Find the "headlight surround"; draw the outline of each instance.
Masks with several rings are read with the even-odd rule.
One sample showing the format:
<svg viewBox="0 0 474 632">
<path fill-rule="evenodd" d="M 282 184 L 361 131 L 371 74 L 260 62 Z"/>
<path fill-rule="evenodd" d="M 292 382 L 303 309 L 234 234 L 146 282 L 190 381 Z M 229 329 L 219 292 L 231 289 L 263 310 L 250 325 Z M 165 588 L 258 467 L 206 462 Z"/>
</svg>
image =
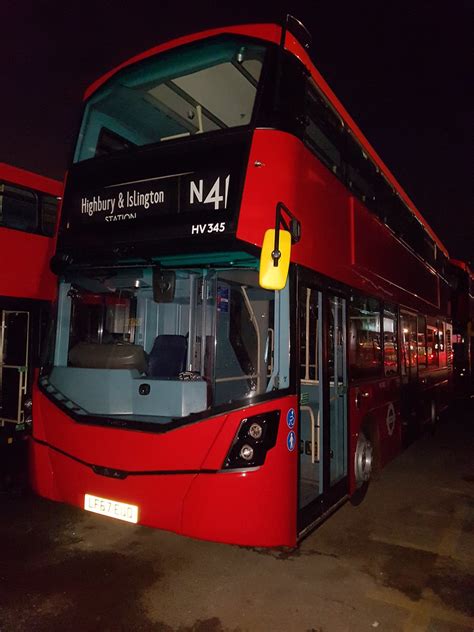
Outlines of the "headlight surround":
<svg viewBox="0 0 474 632">
<path fill-rule="evenodd" d="M 280 416 L 280 411 L 276 410 L 244 418 L 241 422 L 231 447 L 223 464 L 224 470 L 254 467 L 263 465 L 268 451 L 275 446 L 278 432 L 278 428 Z"/>
</svg>

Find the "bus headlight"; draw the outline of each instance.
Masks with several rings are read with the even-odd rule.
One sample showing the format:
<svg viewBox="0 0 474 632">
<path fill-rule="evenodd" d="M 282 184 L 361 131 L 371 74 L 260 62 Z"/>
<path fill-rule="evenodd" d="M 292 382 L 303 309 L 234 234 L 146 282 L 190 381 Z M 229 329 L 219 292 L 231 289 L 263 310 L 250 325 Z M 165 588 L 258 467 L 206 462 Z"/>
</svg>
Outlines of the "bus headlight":
<svg viewBox="0 0 474 632">
<path fill-rule="evenodd" d="M 237 469 L 260 466 L 264 463 L 268 451 L 275 446 L 278 432 L 278 427 L 280 415 L 279 410 L 245 418 L 242 420 L 229 452 L 223 464 L 223 469 Z"/>
<path fill-rule="evenodd" d="M 263 429 L 261 425 L 257 423 L 253 423 L 250 427 L 248 432 L 251 437 L 256 440 L 260 439 L 262 437 L 263 433 Z"/>
<path fill-rule="evenodd" d="M 246 444 L 244 445 L 243 445 L 240 451 L 240 457 L 244 459 L 246 461 L 251 461 L 254 455 L 254 450 L 250 445 Z"/>
</svg>

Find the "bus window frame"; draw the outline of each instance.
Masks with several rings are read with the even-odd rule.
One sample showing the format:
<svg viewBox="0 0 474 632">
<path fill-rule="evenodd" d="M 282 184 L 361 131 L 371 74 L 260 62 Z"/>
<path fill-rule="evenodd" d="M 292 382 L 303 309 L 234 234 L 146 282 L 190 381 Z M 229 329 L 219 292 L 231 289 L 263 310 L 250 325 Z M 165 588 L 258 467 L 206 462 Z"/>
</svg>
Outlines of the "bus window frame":
<svg viewBox="0 0 474 632">
<path fill-rule="evenodd" d="M 440 364 L 440 356 L 439 327 L 440 323 L 435 318 L 428 316 L 426 320 L 426 337 L 427 359 L 427 368 L 432 370 L 439 368 Z M 428 331 L 432 331 L 432 349 L 433 359 L 430 363 L 430 359 L 428 351 Z"/>
<path fill-rule="evenodd" d="M 5 197 L 16 198 L 16 194 L 10 195 L 5 191 L 4 187 L 12 187 L 32 195 L 35 201 L 35 229 L 33 230 L 8 225 L 1 220 L 1 212 L 0 215 L 0 229 L 5 228 L 11 230 L 15 230 L 23 233 L 39 235 L 50 239 L 55 236 L 57 228 L 59 213 L 59 199 L 54 195 L 5 180 L 0 179 L 0 212 L 3 205 L 3 201 Z M 56 208 L 54 226 L 52 231 L 48 231 L 44 228 L 43 215 L 43 200 L 46 198 L 56 199 Z"/>
<path fill-rule="evenodd" d="M 401 360 L 400 364 L 402 377 L 410 381 L 416 381 L 418 378 L 418 362 L 417 343 L 414 350 L 415 361 L 412 365 L 412 354 L 410 348 L 410 344 L 417 341 L 417 313 L 402 306 L 399 310 L 399 316 L 400 348 Z M 404 331 L 404 322 L 408 325 L 406 333 Z M 406 344 L 408 344 L 408 356 L 406 350 Z"/>
<path fill-rule="evenodd" d="M 417 313 L 417 334 L 416 338 L 417 344 L 416 348 L 417 350 L 417 358 L 418 370 L 426 371 L 428 368 L 427 345 L 427 338 L 426 334 L 427 324 L 427 317 L 423 314 Z M 424 349 L 424 362 L 420 362 L 420 348 Z M 421 335 L 424 337 L 422 339 L 423 343 L 421 346 L 419 336 Z M 422 329 L 419 327 L 422 322 L 424 325 Z"/>
<path fill-rule="evenodd" d="M 59 212 L 60 200 L 56 196 L 44 193 L 41 193 L 39 200 L 39 227 L 42 235 L 49 238 L 52 238 L 56 235 L 58 226 Z M 48 230 L 45 226 L 45 221 L 44 204 L 47 198 L 56 199 L 56 207 L 54 217 L 54 221 L 50 223 L 51 228 Z"/>
<path fill-rule="evenodd" d="M 275 43 L 259 38 L 246 35 L 227 33 L 222 33 L 218 35 L 214 35 L 176 47 L 126 65 L 115 72 L 97 90 L 102 90 L 112 81 L 119 81 L 122 75 L 131 71 L 145 62 L 171 52 L 181 51 L 199 44 L 227 39 L 237 39 L 249 45 L 260 46 L 265 49 L 263 57 L 261 74 L 257 85 L 252 114 L 248 123 L 243 125 L 204 132 L 206 137 L 211 139 L 216 135 L 230 134 L 255 129 L 260 126 L 268 127 L 261 119 L 261 110 L 266 111 L 266 115 L 275 108 L 273 84 L 268 85 L 270 79 L 275 80 L 274 75 L 278 47 Z M 95 155 L 83 160 L 78 160 L 79 142 L 88 105 L 97 93 L 95 90 L 84 99 L 80 110 L 69 161 L 73 168 L 78 165 L 114 158 L 119 155 L 132 157 L 142 152 L 148 152 L 169 143 L 185 143 L 194 137 L 188 136 L 180 138 L 171 138 L 144 145 L 137 145 L 112 154 L 100 156 Z"/>
<path fill-rule="evenodd" d="M 305 82 L 303 112 L 303 122 L 301 134 L 304 144 L 311 152 L 336 178 L 345 183 L 345 153 L 344 124 L 342 120 L 339 116 L 333 109 L 323 95 L 312 78 L 308 77 Z M 321 133 L 326 137 L 329 142 L 339 154 L 339 164 L 333 161 L 330 155 L 324 152 L 324 150 L 318 146 L 317 142 L 311 139 L 307 131 L 310 118 Z M 319 114 L 325 109 L 324 114 L 328 114 L 323 118 L 319 118 L 311 115 L 309 104 L 311 99 L 317 104 L 319 104 L 320 110 Z M 339 134 L 339 138 L 335 137 Z"/>
<path fill-rule="evenodd" d="M 351 292 L 348 297 L 347 304 L 347 365 L 348 381 L 350 385 L 364 381 L 377 380 L 385 378 L 384 371 L 384 356 L 383 333 L 383 301 L 376 297 L 358 292 Z M 380 359 L 378 369 L 367 375 L 354 375 L 350 362 L 351 357 L 350 346 L 350 319 L 351 307 L 354 301 L 359 299 L 377 302 L 378 308 L 377 312 L 379 317 L 379 329 Z"/>
<path fill-rule="evenodd" d="M 27 233 L 34 234 L 39 232 L 39 211 L 40 199 L 37 191 L 11 182 L 1 181 L 0 184 L 0 206 L 1 212 L 0 227 Z M 3 206 L 5 199 L 16 200 L 20 201 L 22 195 L 25 195 L 24 201 L 28 204 L 30 204 L 30 200 L 26 197 L 26 195 L 33 199 L 32 212 L 34 215 L 34 223 L 35 229 L 21 228 L 17 226 L 11 226 L 3 221 Z M 9 187 L 11 191 L 7 191 Z"/>
<path fill-rule="evenodd" d="M 398 305 L 385 302 L 382 302 L 381 311 L 381 332 L 382 354 L 383 371 L 384 377 L 389 378 L 399 376 L 401 372 L 402 363 L 400 337 L 400 310 Z M 395 317 L 394 333 L 396 340 L 396 351 L 395 355 L 397 364 L 396 369 L 393 373 L 387 374 L 385 370 L 385 360 L 386 356 L 385 351 L 385 331 L 384 322 L 386 310 L 390 310 L 391 315 L 393 313 Z"/>
<path fill-rule="evenodd" d="M 447 324 L 445 320 L 438 320 L 437 322 L 439 334 L 443 337 L 438 336 L 438 341 L 439 347 L 438 356 L 439 368 L 446 369 L 448 366 L 447 352 L 446 345 L 446 326 Z"/>
</svg>

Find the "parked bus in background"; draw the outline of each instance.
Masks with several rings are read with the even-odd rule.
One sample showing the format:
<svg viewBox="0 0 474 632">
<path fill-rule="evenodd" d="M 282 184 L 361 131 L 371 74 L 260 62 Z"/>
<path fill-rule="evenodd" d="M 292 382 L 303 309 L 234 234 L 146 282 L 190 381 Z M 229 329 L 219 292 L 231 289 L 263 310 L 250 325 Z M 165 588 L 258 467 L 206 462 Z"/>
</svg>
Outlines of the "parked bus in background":
<svg viewBox="0 0 474 632">
<path fill-rule="evenodd" d="M 454 386 L 457 393 L 466 395 L 474 393 L 474 274 L 466 263 L 455 259 L 451 259 L 452 287 L 453 287 L 452 296 L 453 340 L 452 340 L 454 359 Z"/>
<path fill-rule="evenodd" d="M 86 92 L 83 119 L 67 182 L 54 264 L 59 276 L 58 304 L 48 359 L 35 389 L 31 465 L 33 486 L 39 494 L 102 514 L 203 539 L 258 546 L 292 545 L 349 497 L 362 494 L 375 470 L 383 467 L 424 424 L 433 423 L 449 401 L 452 370 L 447 342 L 451 332 L 446 250 L 313 65 L 295 31 L 306 37 L 300 24 L 290 17 L 284 27 L 268 24 L 227 27 L 183 37 L 138 55 L 95 82 Z"/>
<path fill-rule="evenodd" d="M 34 368 L 39 366 L 40 343 L 50 312 L 50 306 L 56 292 L 57 281 L 49 269 L 49 263 L 54 251 L 54 239 L 56 228 L 58 201 L 63 185 L 55 180 L 0 162 L 0 443 L 11 443 L 17 438 L 23 438 L 27 423 L 31 418 L 31 390 Z"/>
</svg>

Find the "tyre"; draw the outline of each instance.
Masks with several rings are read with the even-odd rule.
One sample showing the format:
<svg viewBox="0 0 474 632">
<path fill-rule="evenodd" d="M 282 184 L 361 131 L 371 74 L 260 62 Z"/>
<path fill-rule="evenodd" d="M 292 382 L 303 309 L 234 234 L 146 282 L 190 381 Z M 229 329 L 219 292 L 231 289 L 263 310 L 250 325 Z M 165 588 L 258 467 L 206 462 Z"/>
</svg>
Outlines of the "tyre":
<svg viewBox="0 0 474 632">
<path fill-rule="evenodd" d="M 350 500 L 354 506 L 359 505 L 365 497 L 368 489 L 369 483 L 372 477 L 374 465 L 374 451 L 372 443 L 363 431 L 360 431 L 354 457 L 354 471 L 357 488 Z"/>
</svg>

